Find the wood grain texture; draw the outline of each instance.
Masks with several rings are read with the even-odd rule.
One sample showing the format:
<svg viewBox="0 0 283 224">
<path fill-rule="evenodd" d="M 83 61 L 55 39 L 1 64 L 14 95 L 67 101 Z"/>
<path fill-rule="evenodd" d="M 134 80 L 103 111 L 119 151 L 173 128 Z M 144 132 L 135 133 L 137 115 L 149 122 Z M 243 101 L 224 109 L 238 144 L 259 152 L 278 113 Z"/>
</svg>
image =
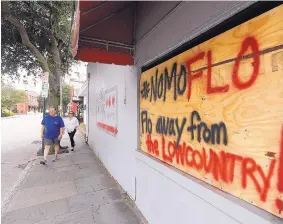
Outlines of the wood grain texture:
<svg viewBox="0 0 283 224">
<path fill-rule="evenodd" d="M 280 144 L 281 136 L 281 128 L 283 124 L 283 46 L 283 19 L 283 7 L 282 5 L 238 26 L 191 49 L 143 73 L 140 80 L 140 90 L 142 90 L 146 81 L 151 89 L 151 79 L 154 78 L 157 70 L 159 79 L 166 67 L 170 74 L 173 64 L 177 63 L 177 76 L 180 76 L 180 66 L 185 65 L 189 59 L 204 51 L 204 57 L 191 65 L 191 71 L 202 69 L 202 77 L 192 80 L 190 100 L 187 99 L 188 83 L 186 87 L 186 91 L 174 100 L 174 86 L 172 81 L 171 90 L 167 88 L 166 101 L 162 98 L 150 101 L 151 90 L 148 92 L 149 96 L 145 99 L 144 95 L 140 93 L 140 112 L 147 111 L 152 123 L 151 139 L 158 142 L 158 154 L 150 152 L 146 142 L 147 134 L 141 129 L 144 124 L 140 114 L 140 146 L 142 151 L 146 152 L 167 163 L 214 186 L 234 195 L 282 218 L 283 214 L 276 205 L 275 200 L 279 198 L 283 201 L 283 192 L 279 192 L 277 188 Z M 241 156 L 244 160 L 236 160 L 234 170 L 234 180 L 226 182 L 215 178 L 212 172 L 206 172 L 203 167 L 198 170 L 194 167 L 189 166 L 185 161 L 183 165 L 176 153 L 171 163 L 163 157 L 164 153 L 168 155 L 173 148 L 167 147 L 168 141 L 177 141 L 177 135 L 165 136 L 165 148 L 162 152 L 162 136 L 156 132 L 157 119 L 161 116 L 177 119 L 180 125 L 183 118 L 187 119 L 181 136 L 180 145 L 184 143 L 202 154 L 204 148 L 208 157 L 210 148 L 219 155 L 221 151 Z M 257 42 L 259 49 L 259 68 L 255 82 L 247 88 L 240 89 L 233 83 L 232 74 L 235 67 L 235 60 L 240 52 L 244 40 L 250 37 L 254 38 Z M 213 124 L 225 123 L 227 129 L 228 145 L 207 143 L 203 139 L 199 142 L 195 139 L 191 141 L 191 133 L 187 131 L 193 111 L 197 111 L 201 119 L 209 128 Z M 242 83 L 246 82 L 250 79 L 256 65 L 253 57 L 240 60 L 238 75 Z M 207 94 L 207 84 L 208 62 L 207 57 L 209 50 L 211 54 L 212 64 L 211 86 L 220 86 L 229 85 L 229 90 L 226 92 Z M 246 157 L 255 162 L 257 167 L 252 174 L 260 187 L 260 191 L 250 175 L 243 175 L 243 169 L 249 169 L 252 164 L 243 166 Z M 268 175 L 270 171 L 269 187 L 264 182 Z M 247 178 L 247 186 L 243 188 L 243 178 Z M 226 164 L 227 172 L 231 174 L 232 168 Z M 244 55 L 252 54 L 250 46 Z M 183 87 L 184 79 L 180 79 L 179 85 Z M 186 67 L 186 76 L 188 81 L 188 67 Z M 266 190 L 266 199 L 261 198 Z M 271 168 L 273 159 L 276 167 Z M 201 123 L 195 119 L 194 124 Z M 184 152 L 186 158 L 191 156 Z M 193 71 L 192 75 L 197 74 Z"/>
</svg>

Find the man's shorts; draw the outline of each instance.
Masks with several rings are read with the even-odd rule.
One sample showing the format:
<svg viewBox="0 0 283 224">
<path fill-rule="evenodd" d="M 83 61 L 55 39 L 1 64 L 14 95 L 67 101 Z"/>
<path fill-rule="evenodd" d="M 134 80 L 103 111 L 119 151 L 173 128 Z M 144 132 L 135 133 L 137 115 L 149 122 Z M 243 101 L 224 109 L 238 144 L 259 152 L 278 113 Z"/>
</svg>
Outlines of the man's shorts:
<svg viewBox="0 0 283 224">
<path fill-rule="evenodd" d="M 46 145 L 54 145 L 52 144 L 56 145 L 59 145 L 59 139 L 58 138 L 52 139 L 46 139 L 45 137 L 44 142 Z"/>
</svg>

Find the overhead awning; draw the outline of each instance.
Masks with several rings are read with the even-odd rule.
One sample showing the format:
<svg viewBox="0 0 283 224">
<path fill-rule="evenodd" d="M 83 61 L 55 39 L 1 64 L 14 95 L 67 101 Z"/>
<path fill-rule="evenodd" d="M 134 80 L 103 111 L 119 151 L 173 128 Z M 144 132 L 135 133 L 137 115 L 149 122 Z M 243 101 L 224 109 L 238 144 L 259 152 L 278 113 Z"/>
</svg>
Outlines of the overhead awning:
<svg viewBox="0 0 283 224">
<path fill-rule="evenodd" d="M 133 65 L 134 61 L 133 55 L 134 45 L 134 30 L 136 2 L 128 1 L 115 1 L 111 2 L 105 1 L 79 1 L 79 2 L 76 12 L 76 18 L 73 41 L 73 53 L 76 60 L 88 62 L 112 63 L 122 65 Z"/>
</svg>

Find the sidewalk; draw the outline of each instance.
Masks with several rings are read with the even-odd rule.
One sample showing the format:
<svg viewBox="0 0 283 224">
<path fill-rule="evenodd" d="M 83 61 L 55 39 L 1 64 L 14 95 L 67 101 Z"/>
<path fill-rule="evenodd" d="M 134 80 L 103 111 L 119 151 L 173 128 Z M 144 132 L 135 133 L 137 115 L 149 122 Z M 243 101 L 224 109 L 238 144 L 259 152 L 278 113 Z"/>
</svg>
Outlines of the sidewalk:
<svg viewBox="0 0 283 224">
<path fill-rule="evenodd" d="M 33 163 L 31 168 L 28 174 L 19 187 L 4 213 L 2 215 L 2 224 L 105 224 L 130 224 L 145 223 L 143 218 L 135 207 L 129 204 L 132 204 L 125 194 L 103 166 L 102 164 L 89 147 L 83 141 L 82 133 L 78 132 L 75 137 L 76 145 L 76 151 L 71 153 L 60 155 L 59 160 L 53 163 L 52 160 L 53 156 L 49 156 L 47 166 L 40 165 L 39 163 L 42 158 L 38 157 Z M 63 145 L 69 145 L 66 138 L 62 140 Z"/>
<path fill-rule="evenodd" d="M 1 119 L 7 119 L 16 118 L 20 116 L 21 115 L 16 115 L 12 116 L 6 117 L 1 117 Z"/>
</svg>

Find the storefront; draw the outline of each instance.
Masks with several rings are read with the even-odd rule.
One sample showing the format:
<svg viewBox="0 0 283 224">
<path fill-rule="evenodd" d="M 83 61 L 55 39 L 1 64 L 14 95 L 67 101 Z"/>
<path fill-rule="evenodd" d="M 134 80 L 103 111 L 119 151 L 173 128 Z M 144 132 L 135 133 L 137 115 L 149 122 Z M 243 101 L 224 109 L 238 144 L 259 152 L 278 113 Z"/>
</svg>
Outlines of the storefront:
<svg viewBox="0 0 283 224">
<path fill-rule="evenodd" d="M 82 121 L 84 129 L 84 131 L 83 129 L 86 138 L 87 138 L 88 122 L 88 112 L 89 108 L 88 99 L 88 79 L 82 86 L 79 92 L 78 93 L 79 98 L 81 98 L 80 105 L 79 105 L 81 117 L 82 117 Z"/>
<path fill-rule="evenodd" d="M 88 68 L 89 78 L 87 99 L 88 105 L 88 142 L 108 170 L 133 200 L 146 218 L 151 224 L 182 223 L 247 223 L 281 223 L 283 216 L 283 141 L 283 63 L 283 5 L 275 2 L 141 2 L 130 5 L 126 3 L 121 9 L 117 9 L 110 21 L 95 17 L 122 4 L 99 3 L 92 5 L 81 2 L 79 43 L 77 59 L 89 60 Z M 127 30 L 124 26 L 124 35 L 112 35 L 106 31 L 115 25 L 115 21 L 122 22 L 116 28 L 122 25 L 124 17 L 133 29 Z M 104 57 L 99 56 L 95 47 L 99 38 L 98 33 Z M 110 42 L 114 45 L 111 52 L 106 48 Z M 117 59 L 117 52 L 123 49 L 121 58 Z M 92 43 L 87 49 L 86 40 Z"/>
</svg>

